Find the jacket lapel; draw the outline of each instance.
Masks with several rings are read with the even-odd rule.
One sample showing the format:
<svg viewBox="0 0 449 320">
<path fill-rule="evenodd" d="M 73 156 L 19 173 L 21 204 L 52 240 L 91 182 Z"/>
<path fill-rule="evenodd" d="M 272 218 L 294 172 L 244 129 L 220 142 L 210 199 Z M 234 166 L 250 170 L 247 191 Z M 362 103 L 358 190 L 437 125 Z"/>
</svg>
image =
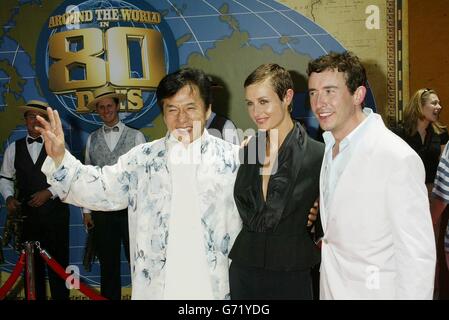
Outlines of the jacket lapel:
<svg viewBox="0 0 449 320">
<path fill-rule="evenodd" d="M 306 155 L 307 143 L 306 134 L 299 122 L 284 142 L 279 151 L 278 158 L 278 165 L 277 172 L 269 178 L 268 191 L 264 209 L 266 218 L 266 227 L 275 229 L 279 223 L 283 215 L 286 206 L 290 197 Z"/>
<path fill-rule="evenodd" d="M 325 206 L 323 201 L 324 197 L 323 191 L 324 189 L 324 178 L 325 166 L 327 155 L 327 153 L 325 153 L 323 159 L 321 168 L 320 173 L 320 192 L 319 190 L 320 196 L 320 213 L 319 213 L 324 234 L 326 233 L 327 227 L 328 214 L 326 211 Z"/>
</svg>

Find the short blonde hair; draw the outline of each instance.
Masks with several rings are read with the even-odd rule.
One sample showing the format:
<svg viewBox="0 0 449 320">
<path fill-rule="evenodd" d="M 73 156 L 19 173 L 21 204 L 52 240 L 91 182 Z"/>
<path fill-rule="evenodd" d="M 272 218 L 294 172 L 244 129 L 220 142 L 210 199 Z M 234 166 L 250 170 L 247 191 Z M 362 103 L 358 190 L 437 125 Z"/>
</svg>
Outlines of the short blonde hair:
<svg viewBox="0 0 449 320">
<path fill-rule="evenodd" d="M 262 82 L 269 78 L 270 84 L 277 95 L 282 102 L 289 88 L 290 89 L 294 90 L 293 81 L 289 72 L 285 69 L 277 64 L 273 63 L 266 63 L 268 64 L 263 64 L 256 68 L 246 79 L 244 83 L 244 89 L 253 84 Z M 289 106 L 289 111 L 292 112 L 292 105 Z"/>
</svg>

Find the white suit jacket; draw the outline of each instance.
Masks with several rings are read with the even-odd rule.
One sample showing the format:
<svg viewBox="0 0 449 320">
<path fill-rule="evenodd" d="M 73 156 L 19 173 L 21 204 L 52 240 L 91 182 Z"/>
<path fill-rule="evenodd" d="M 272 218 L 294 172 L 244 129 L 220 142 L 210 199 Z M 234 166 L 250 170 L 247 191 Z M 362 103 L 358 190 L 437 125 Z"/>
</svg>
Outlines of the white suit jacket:
<svg viewBox="0 0 449 320">
<path fill-rule="evenodd" d="M 374 113 L 353 152 L 337 184 L 330 204 L 326 206 L 321 201 L 320 208 L 324 234 L 322 248 L 322 257 L 320 279 L 320 299 L 432 299 L 433 292 L 436 252 L 425 179 L 424 167 L 418 155 L 402 140 L 386 128 L 380 116 Z M 323 166 L 320 180 L 321 198 L 323 200 Z M 327 213 L 325 207 L 330 208 Z"/>
<path fill-rule="evenodd" d="M 171 178 L 167 164 L 167 137 L 155 141 L 139 145 L 120 157 L 115 165 L 102 167 L 84 166 L 67 151 L 60 166 L 56 169 L 51 158 L 47 158 L 42 168 L 47 177 L 48 183 L 55 186 L 57 193 L 64 202 L 101 211 L 119 210 L 128 207 L 132 282 L 132 299 L 163 299 L 164 295 L 168 230 L 171 207 Z M 199 201 L 204 243 L 212 290 L 215 299 L 229 299 L 229 288 L 228 271 L 229 263 L 228 254 L 241 228 L 241 221 L 233 197 L 235 178 L 239 166 L 238 155 L 239 147 L 212 136 L 204 131 L 201 147 L 201 162 L 197 171 L 197 180 Z"/>
</svg>

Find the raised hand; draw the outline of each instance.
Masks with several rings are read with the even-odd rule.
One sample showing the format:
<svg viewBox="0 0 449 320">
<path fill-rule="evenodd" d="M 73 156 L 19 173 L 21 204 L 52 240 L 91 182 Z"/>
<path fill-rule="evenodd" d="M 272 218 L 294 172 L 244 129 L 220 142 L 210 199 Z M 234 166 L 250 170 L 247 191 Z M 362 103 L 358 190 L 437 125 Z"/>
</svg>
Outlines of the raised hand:
<svg viewBox="0 0 449 320">
<path fill-rule="evenodd" d="M 57 167 L 61 163 L 64 157 L 65 151 L 65 146 L 64 133 L 62 127 L 61 121 L 57 110 L 52 110 L 51 108 L 47 108 L 49 122 L 42 117 L 38 115 L 37 118 L 42 127 L 37 126 L 36 129 L 44 136 L 45 142 L 45 147 L 47 155 L 51 157 Z"/>
</svg>

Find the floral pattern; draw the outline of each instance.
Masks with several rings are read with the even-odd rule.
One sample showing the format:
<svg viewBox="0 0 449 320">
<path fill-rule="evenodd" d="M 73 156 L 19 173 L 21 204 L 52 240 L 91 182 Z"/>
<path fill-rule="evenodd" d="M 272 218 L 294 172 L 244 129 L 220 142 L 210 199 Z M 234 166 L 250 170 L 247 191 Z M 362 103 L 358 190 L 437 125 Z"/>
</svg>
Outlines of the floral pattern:
<svg viewBox="0 0 449 320">
<path fill-rule="evenodd" d="M 164 138 L 137 146 L 124 155 L 120 157 L 116 165 L 101 168 L 83 165 L 67 151 L 62 164 L 56 169 L 50 157 L 45 161 L 42 170 L 46 175 L 49 183 L 54 186 L 59 196 L 64 202 L 101 211 L 118 210 L 128 207 L 129 221 L 132 280 L 132 299 L 162 299 L 164 295 L 166 254 L 171 203 L 171 181 L 167 163 L 167 149 L 168 135 Z M 229 299 L 228 267 L 229 263 L 228 254 L 241 227 L 241 221 L 233 199 L 234 183 L 239 164 L 238 159 L 238 147 L 209 135 L 206 131 L 202 136 L 201 161 L 197 175 L 198 194 L 202 219 L 204 246 L 207 258 L 214 297 L 218 299 Z"/>
</svg>

